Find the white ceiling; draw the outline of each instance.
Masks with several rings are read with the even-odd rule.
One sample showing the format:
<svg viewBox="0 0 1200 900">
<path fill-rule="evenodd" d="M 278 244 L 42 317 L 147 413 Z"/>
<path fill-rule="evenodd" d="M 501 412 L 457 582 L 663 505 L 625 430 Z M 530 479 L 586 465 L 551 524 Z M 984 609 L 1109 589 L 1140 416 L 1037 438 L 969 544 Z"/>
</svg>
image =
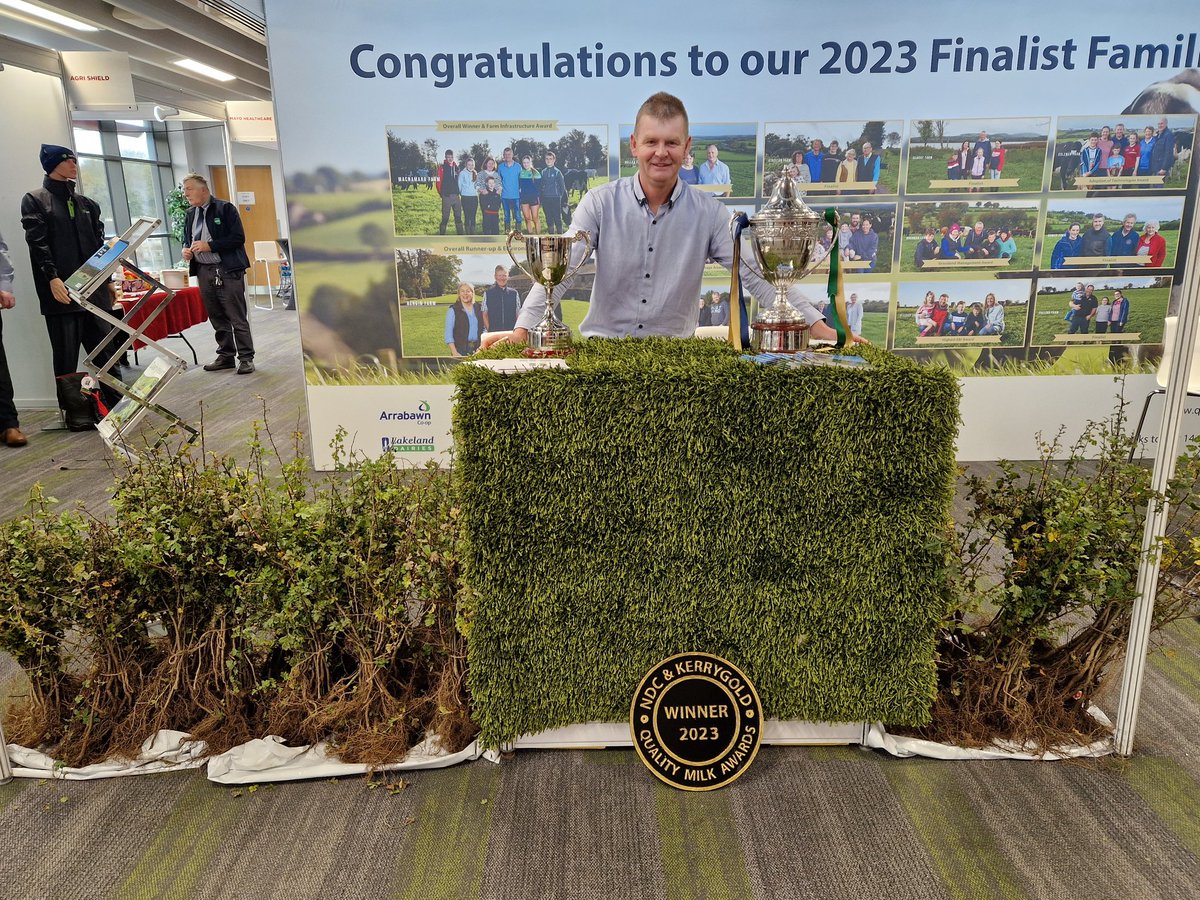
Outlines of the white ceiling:
<svg viewBox="0 0 1200 900">
<path fill-rule="evenodd" d="M 158 103 L 203 116 L 222 118 L 225 100 L 271 99 L 262 0 L 28 0 L 35 5 L 82 20 L 101 29 L 95 32 L 79 32 L 0 5 L 0 58 L 38 70 L 58 72 L 57 52 L 64 50 L 114 50 L 129 54 L 136 97 L 148 110 Z M 234 81 L 220 82 L 181 70 L 172 63 L 185 56 L 237 76 Z"/>
</svg>

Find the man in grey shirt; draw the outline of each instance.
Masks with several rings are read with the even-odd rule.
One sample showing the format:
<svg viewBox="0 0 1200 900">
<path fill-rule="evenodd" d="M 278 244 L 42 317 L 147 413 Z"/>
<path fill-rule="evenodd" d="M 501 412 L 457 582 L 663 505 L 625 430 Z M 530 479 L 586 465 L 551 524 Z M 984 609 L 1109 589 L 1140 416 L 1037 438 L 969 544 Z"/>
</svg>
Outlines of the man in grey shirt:
<svg viewBox="0 0 1200 900">
<path fill-rule="evenodd" d="M 639 109 L 629 149 L 638 163 L 638 173 L 590 190 L 575 211 L 568 234 L 581 230 L 590 233 L 596 252 L 596 274 L 588 312 L 580 328 L 584 337 L 692 336 L 696 327 L 696 304 L 707 259 L 732 267 L 733 244 L 729 230 L 730 212 L 721 202 L 679 180 L 678 172 L 691 145 L 687 114 L 683 104 L 671 94 L 659 93 L 649 98 Z M 535 284 L 528 294 L 510 339 L 522 343 L 544 314 L 546 298 L 544 287 Z M 802 299 L 793 285 L 792 303 L 808 320 L 813 338 L 836 340 L 836 333 L 823 319 L 816 307 Z M 773 302 L 774 288 L 742 264 L 741 275 L 751 293 L 763 303 Z M 576 243 L 572 253 L 573 262 L 580 262 L 585 246 Z"/>
</svg>

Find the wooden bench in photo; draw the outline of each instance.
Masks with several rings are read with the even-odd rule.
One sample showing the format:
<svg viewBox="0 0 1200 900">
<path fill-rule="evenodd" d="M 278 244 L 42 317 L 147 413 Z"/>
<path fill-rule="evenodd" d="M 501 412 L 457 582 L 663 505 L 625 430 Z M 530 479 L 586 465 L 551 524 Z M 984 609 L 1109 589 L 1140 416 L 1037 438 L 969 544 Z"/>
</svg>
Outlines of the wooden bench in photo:
<svg viewBox="0 0 1200 900">
<path fill-rule="evenodd" d="M 918 336 L 916 340 L 918 346 L 952 345 L 957 346 L 986 345 L 995 345 L 1001 343 L 1002 335 L 954 335 Z"/>
<path fill-rule="evenodd" d="M 1150 261 L 1150 256 L 1116 256 L 1086 257 L 1081 256 L 1077 257 L 1064 257 L 1063 266 L 1087 266 L 1108 265 L 1131 266 L 1146 266 Z"/>
<path fill-rule="evenodd" d="M 833 193 L 841 191 L 875 192 L 878 183 L 874 181 L 844 181 L 840 182 L 828 182 L 808 183 L 801 185 L 801 192 L 806 194 L 813 193 Z"/>
<path fill-rule="evenodd" d="M 930 179 L 929 184 L 931 190 L 967 189 L 1004 188 L 1018 188 L 1020 182 L 1020 178 L 1003 178 L 995 179 L 985 178 L 983 179 Z"/>
<path fill-rule="evenodd" d="M 1077 176 L 1073 182 L 1078 189 L 1089 189 L 1101 187 L 1120 187 L 1130 189 L 1146 187 L 1159 187 L 1164 185 L 1166 176 L 1162 175 L 1134 176 Z"/>
<path fill-rule="evenodd" d="M 1140 333 L 1128 332 L 1098 334 L 1094 333 L 1066 334 L 1068 333 L 1055 334 L 1053 338 L 1055 343 L 1133 343 L 1142 341 Z"/>
<path fill-rule="evenodd" d="M 1011 258 L 989 259 L 978 259 L 962 258 L 960 259 L 938 259 L 926 260 L 922 268 L 927 269 L 983 268 L 1005 268 L 1012 262 Z"/>
</svg>

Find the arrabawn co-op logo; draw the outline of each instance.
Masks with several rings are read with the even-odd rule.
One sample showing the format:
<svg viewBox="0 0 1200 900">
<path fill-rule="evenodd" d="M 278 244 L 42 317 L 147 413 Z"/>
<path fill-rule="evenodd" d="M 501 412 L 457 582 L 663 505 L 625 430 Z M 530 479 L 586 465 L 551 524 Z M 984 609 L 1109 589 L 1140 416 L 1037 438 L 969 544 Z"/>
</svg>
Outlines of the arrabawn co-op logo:
<svg viewBox="0 0 1200 900">
<path fill-rule="evenodd" d="M 420 401 L 414 409 L 392 410 L 382 410 L 378 421 L 401 423 L 411 427 L 424 430 L 432 427 L 433 418 L 430 405 L 427 401 Z M 434 437 L 430 435 L 406 434 L 407 435 L 381 436 L 382 450 L 389 453 L 430 452 L 434 451 Z"/>
</svg>

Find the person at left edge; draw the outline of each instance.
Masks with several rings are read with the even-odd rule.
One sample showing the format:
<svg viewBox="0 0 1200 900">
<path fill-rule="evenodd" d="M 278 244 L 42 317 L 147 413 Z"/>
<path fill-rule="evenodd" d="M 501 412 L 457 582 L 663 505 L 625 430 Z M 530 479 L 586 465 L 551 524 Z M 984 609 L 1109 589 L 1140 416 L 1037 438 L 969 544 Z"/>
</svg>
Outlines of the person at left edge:
<svg viewBox="0 0 1200 900">
<path fill-rule="evenodd" d="M 213 197 L 204 177 L 193 172 L 183 179 L 183 193 L 191 206 L 185 217 L 183 256 L 189 264 L 189 273 L 198 278 L 200 294 L 214 328 L 217 345 L 217 359 L 203 367 L 206 372 L 234 368 L 236 359 L 237 374 L 249 374 L 255 371 L 253 342 L 247 316 L 244 275 L 250 264 L 245 249 L 245 234 L 236 206 L 227 201 Z"/>
<path fill-rule="evenodd" d="M 732 268 L 733 248 L 728 209 L 720 201 L 677 178 L 683 159 L 691 147 L 686 110 L 679 99 L 661 92 L 650 97 L 638 112 L 629 147 L 638 167 L 637 173 L 589 190 L 575 210 L 568 233 L 587 232 L 595 245 L 596 273 L 588 312 L 579 329 L 587 337 L 665 336 L 686 337 L 694 334 L 697 319 L 696 306 L 707 259 Z M 524 344 L 530 328 L 543 318 L 546 300 L 545 288 L 535 283 L 527 295 L 513 332 L 505 338 Z M 835 341 L 837 337 L 817 308 L 803 298 L 794 284 L 790 299 L 810 323 L 812 338 Z M 743 259 L 739 271 L 750 292 L 762 302 L 773 302 L 774 287 L 752 273 Z M 586 245 L 581 241 L 572 246 L 572 265 L 583 261 Z"/>
<path fill-rule="evenodd" d="M 0 314 L 0 442 L 10 447 L 21 447 L 27 444 L 27 438 L 20 430 L 17 411 L 13 402 L 14 392 L 3 343 L 3 316 Z M 3 236 L 0 234 L 0 311 L 15 307 L 14 282 L 14 271 Z"/>
<path fill-rule="evenodd" d="M 78 372 L 80 347 L 90 354 L 104 341 L 111 329 L 105 322 L 73 301 L 64 282 L 104 244 L 104 225 L 100 205 L 75 190 L 79 167 L 75 153 L 66 146 L 42 144 L 39 159 L 46 175 L 41 189 L 24 194 L 21 203 L 21 220 L 29 250 L 35 286 L 51 343 L 53 372 L 56 378 Z M 101 309 L 111 310 L 115 297 L 111 285 L 101 286 L 85 299 Z M 121 395 L 104 385 L 102 394 L 111 407 Z M 95 359 L 100 366 L 107 363 L 112 353 L 100 352 Z"/>
</svg>

